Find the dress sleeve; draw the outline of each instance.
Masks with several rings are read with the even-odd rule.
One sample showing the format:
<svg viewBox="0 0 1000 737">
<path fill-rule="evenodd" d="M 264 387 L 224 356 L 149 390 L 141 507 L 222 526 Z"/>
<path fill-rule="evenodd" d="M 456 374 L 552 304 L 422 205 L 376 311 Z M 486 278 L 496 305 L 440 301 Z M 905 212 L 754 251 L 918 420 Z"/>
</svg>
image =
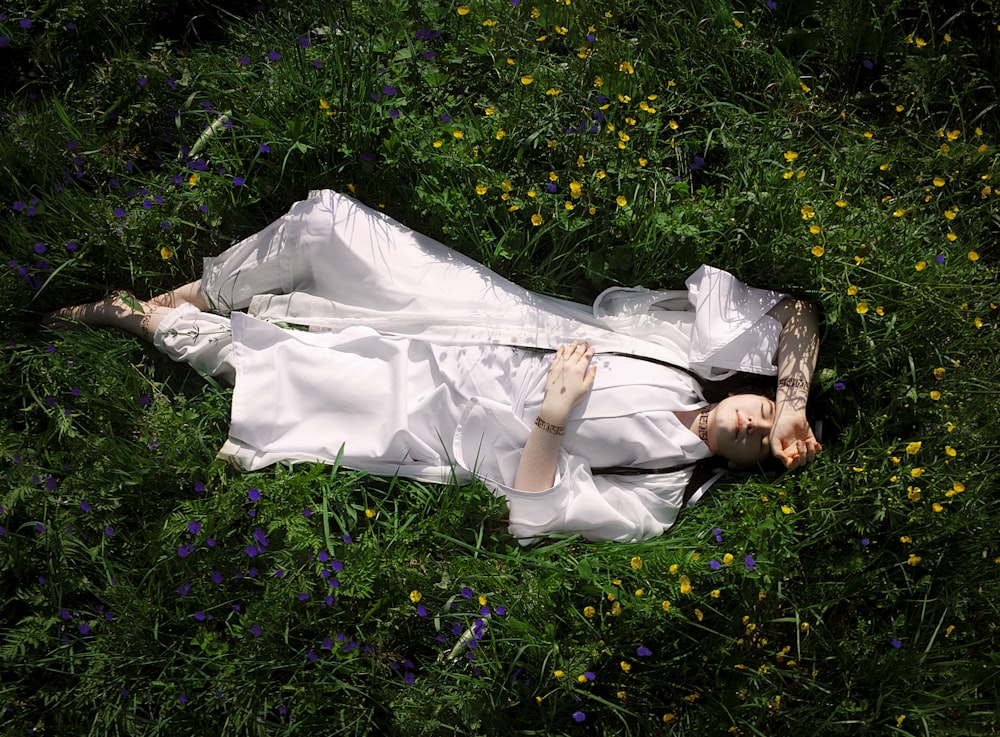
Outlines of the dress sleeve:
<svg viewBox="0 0 1000 737">
<path fill-rule="evenodd" d="M 750 287 L 723 270 L 703 265 L 686 280 L 689 300 L 695 310 L 695 315 L 688 355 L 689 367 L 709 379 L 722 378 L 733 370 L 772 376 L 777 374 L 776 357 L 781 324 L 767 313 L 787 295 L 778 292 Z"/>
<path fill-rule="evenodd" d="M 482 480 L 495 495 L 506 498 L 509 510 L 509 531 L 524 546 L 543 536 L 580 534 L 591 540 L 636 541 L 658 536 L 673 524 L 684 504 L 684 492 L 693 470 L 685 469 L 666 474 L 622 475 L 593 475 L 586 460 L 560 451 L 553 487 L 539 492 L 527 492 L 514 489 L 512 484 L 530 429 L 504 405 L 481 398 L 472 400 L 462 415 L 453 447 L 456 462 Z"/>
</svg>

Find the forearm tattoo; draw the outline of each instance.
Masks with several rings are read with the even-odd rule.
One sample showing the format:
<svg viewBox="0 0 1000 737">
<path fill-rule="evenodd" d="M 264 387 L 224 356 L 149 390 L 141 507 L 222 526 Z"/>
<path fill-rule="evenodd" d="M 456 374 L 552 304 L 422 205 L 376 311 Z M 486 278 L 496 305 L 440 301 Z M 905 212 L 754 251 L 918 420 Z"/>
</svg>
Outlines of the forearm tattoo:
<svg viewBox="0 0 1000 737">
<path fill-rule="evenodd" d="M 778 380 L 778 386 L 783 387 L 797 389 L 809 389 L 809 383 L 802 377 L 783 377 Z"/>
<path fill-rule="evenodd" d="M 553 425 L 543 420 L 539 414 L 535 421 L 536 426 L 545 431 L 555 435 L 565 435 L 565 427 Z"/>
<path fill-rule="evenodd" d="M 150 342 L 152 341 L 149 330 L 149 324 L 153 313 L 150 311 L 144 313 L 140 321 L 140 327 L 143 339 Z"/>
</svg>

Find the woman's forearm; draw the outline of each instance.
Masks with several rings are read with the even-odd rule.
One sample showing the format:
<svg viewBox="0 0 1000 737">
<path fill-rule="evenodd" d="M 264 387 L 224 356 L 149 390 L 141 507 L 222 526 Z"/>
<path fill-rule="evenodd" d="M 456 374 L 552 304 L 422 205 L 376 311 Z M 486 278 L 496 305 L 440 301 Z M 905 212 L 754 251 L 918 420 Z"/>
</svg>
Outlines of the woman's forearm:
<svg viewBox="0 0 1000 737">
<path fill-rule="evenodd" d="M 565 418 L 550 417 L 542 413 L 532 428 L 519 462 L 513 485 L 515 489 L 523 491 L 541 491 L 551 488 L 554 483 L 558 457 L 562 446 Z"/>
<path fill-rule="evenodd" d="M 769 313 L 783 324 L 779 338 L 778 353 L 778 384 L 776 398 L 776 408 L 779 414 L 785 410 L 804 413 L 813 373 L 817 360 L 819 347 L 818 318 L 816 309 L 811 303 L 794 299 L 785 299 L 773 308 Z"/>
</svg>

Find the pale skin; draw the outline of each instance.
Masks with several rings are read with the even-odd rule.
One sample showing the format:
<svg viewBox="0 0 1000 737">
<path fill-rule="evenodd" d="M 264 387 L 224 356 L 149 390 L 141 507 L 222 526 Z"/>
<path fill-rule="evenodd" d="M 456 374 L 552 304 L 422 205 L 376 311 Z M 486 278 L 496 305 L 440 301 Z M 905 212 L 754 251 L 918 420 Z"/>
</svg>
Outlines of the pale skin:
<svg viewBox="0 0 1000 737">
<path fill-rule="evenodd" d="M 730 459 L 730 467 L 749 468 L 772 454 L 790 470 L 811 462 L 822 449 L 806 419 L 806 401 L 819 350 L 818 319 L 815 307 L 802 300 L 784 299 L 768 312 L 782 324 L 778 348 L 778 387 L 775 401 L 753 394 L 734 395 L 708 408 L 707 445 L 712 452 Z M 542 491 L 552 487 L 563 435 L 552 432 L 550 427 L 565 427 L 571 409 L 587 395 L 594 383 L 597 368 L 589 364 L 596 351 L 585 342 L 576 341 L 557 350 L 548 377 L 545 395 L 539 415 L 546 426 L 532 428 L 515 476 L 514 488 L 524 491 Z M 675 413 L 684 425 L 697 435 L 698 418 L 704 409 Z"/>
</svg>

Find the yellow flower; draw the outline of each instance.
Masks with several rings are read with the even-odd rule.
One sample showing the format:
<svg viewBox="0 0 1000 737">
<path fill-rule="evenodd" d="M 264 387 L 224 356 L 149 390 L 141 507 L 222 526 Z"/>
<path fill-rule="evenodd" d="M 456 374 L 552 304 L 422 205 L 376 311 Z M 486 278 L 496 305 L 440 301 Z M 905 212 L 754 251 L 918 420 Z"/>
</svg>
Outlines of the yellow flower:
<svg viewBox="0 0 1000 737">
<path fill-rule="evenodd" d="M 912 538 L 906 535 L 904 535 L 900 537 L 900 542 L 904 544 L 908 544 L 912 542 Z"/>
<path fill-rule="evenodd" d="M 787 179 L 791 179 L 794 175 L 794 171 L 790 169 L 787 169 L 783 174 L 783 178 L 787 180 Z"/>
<path fill-rule="evenodd" d="M 630 672 L 632 668 L 631 664 L 626 661 L 621 661 L 620 666 L 623 672 L 628 673 Z"/>
<path fill-rule="evenodd" d="M 326 100 L 321 98 L 319 101 L 319 109 L 324 111 L 330 109 L 330 105 L 329 104 Z"/>
<path fill-rule="evenodd" d="M 821 229 L 819 225 L 815 224 L 811 225 L 809 229 L 810 233 L 815 235 L 820 233 Z"/>
<path fill-rule="evenodd" d="M 947 33 L 946 32 L 943 36 L 943 40 L 947 43 L 949 43 L 952 41 L 952 37 Z"/>
<path fill-rule="evenodd" d="M 792 513 L 793 511 L 791 507 L 787 505 L 782 505 L 781 508 L 780 508 L 783 514 L 788 515 Z"/>
<path fill-rule="evenodd" d="M 799 79 L 799 83 L 800 87 L 804 93 L 808 93 L 811 92 L 811 88 L 803 81 Z"/>
<path fill-rule="evenodd" d="M 889 167 L 889 163 L 887 162 L 883 162 L 885 163 L 880 164 L 879 169 L 882 171 L 887 171 Z"/>
<path fill-rule="evenodd" d="M 631 568 L 635 571 L 641 570 L 643 566 L 643 562 L 640 556 L 635 556 L 631 558 L 630 563 Z"/>
<path fill-rule="evenodd" d="M 635 590 L 634 595 L 637 597 L 642 597 L 646 594 L 645 593 L 644 589 L 640 588 L 639 588 Z"/>
<path fill-rule="evenodd" d="M 915 40 L 915 44 L 918 48 L 922 48 L 926 46 L 927 42 L 918 36 Z"/>
<path fill-rule="evenodd" d="M 580 197 L 582 193 L 582 184 L 578 181 L 570 181 L 569 188 L 571 196 L 575 199 Z"/>
<path fill-rule="evenodd" d="M 435 140 L 432 144 L 434 148 L 441 148 L 443 145 L 443 141 L 439 140 Z"/>
<path fill-rule="evenodd" d="M 377 514 L 376 510 L 369 508 L 368 507 L 365 511 L 365 516 L 369 519 L 374 518 Z"/>
<path fill-rule="evenodd" d="M 535 197 L 537 193 L 534 189 L 529 189 L 526 194 L 529 198 L 533 198 Z"/>
<path fill-rule="evenodd" d="M 703 612 L 699 609 L 695 607 L 694 612 L 694 613 L 699 622 L 703 620 L 704 616 Z"/>
<path fill-rule="evenodd" d="M 965 491 L 965 487 L 963 483 L 959 482 L 955 482 L 953 485 L 953 490 L 956 493 L 961 493 Z"/>
<path fill-rule="evenodd" d="M 561 93 L 561 89 L 552 88 L 548 88 L 550 89 L 546 90 L 546 95 L 553 96 L 557 96 Z"/>
<path fill-rule="evenodd" d="M 798 158 L 798 153 L 792 150 L 784 152 L 784 158 L 787 162 L 791 162 Z"/>
<path fill-rule="evenodd" d="M 922 441 L 915 441 L 909 443 L 906 448 L 907 455 L 913 455 L 919 452 L 922 446 Z"/>
<path fill-rule="evenodd" d="M 530 75 L 523 75 L 520 79 L 521 84 L 526 86 L 531 84 L 533 81 L 533 77 Z"/>
<path fill-rule="evenodd" d="M 646 167 L 648 160 L 643 157 L 639 157 L 638 162 L 640 167 Z"/>
<path fill-rule="evenodd" d="M 595 614 L 595 608 L 592 606 L 586 606 L 583 610 L 583 615 L 587 618 L 592 618 Z"/>
<path fill-rule="evenodd" d="M 484 21 L 482 25 L 485 27 L 490 27 L 490 28 L 494 27 L 498 25 L 498 21 L 493 19 L 489 19 Z"/>
<path fill-rule="evenodd" d="M 540 214 L 536 213 L 531 216 L 531 221 L 534 226 L 539 226 L 543 223 L 543 218 Z"/>
<path fill-rule="evenodd" d="M 825 252 L 824 246 L 816 245 L 811 250 L 811 254 L 818 258 L 823 256 Z"/>
<path fill-rule="evenodd" d="M 943 178 L 938 176 L 933 178 L 932 182 L 935 187 L 941 187 L 945 186 L 946 182 Z"/>
<path fill-rule="evenodd" d="M 607 176 L 605 171 L 603 170 L 599 170 L 593 175 L 598 179 L 603 179 Z"/>
<path fill-rule="evenodd" d="M 624 61 L 619 64 L 619 71 L 624 72 L 628 74 L 633 74 L 635 70 L 631 62 L 627 61 Z"/>
<path fill-rule="evenodd" d="M 414 603 L 418 603 L 422 598 L 422 594 L 417 590 L 412 590 L 409 595 L 410 600 Z"/>
<path fill-rule="evenodd" d="M 911 470 L 910 474 L 914 478 L 918 478 L 924 474 L 924 468 L 916 467 Z"/>
<path fill-rule="evenodd" d="M 979 261 L 979 254 L 974 250 L 968 252 L 967 257 L 969 261 L 974 262 Z"/>
<path fill-rule="evenodd" d="M 958 206 L 954 206 L 944 212 L 944 217 L 949 220 L 953 220 L 956 216 L 958 211 Z"/>
<path fill-rule="evenodd" d="M 455 130 L 452 135 L 455 139 L 460 140 L 464 137 L 464 132 L 460 130 Z"/>
<path fill-rule="evenodd" d="M 721 591 L 719 589 L 715 589 L 710 592 L 710 597 L 718 599 L 721 595 Z"/>
<path fill-rule="evenodd" d="M 806 220 L 810 219 L 814 217 L 816 213 L 814 207 L 809 204 L 807 204 L 802 207 L 800 211 L 802 219 Z"/>
<path fill-rule="evenodd" d="M 679 565 L 677 564 L 673 564 L 669 567 L 668 571 L 671 575 L 675 575 L 678 573 L 679 569 Z"/>
<path fill-rule="evenodd" d="M 947 138 L 949 141 L 953 141 L 959 138 L 961 134 L 960 130 L 955 129 L 947 133 Z"/>
<path fill-rule="evenodd" d="M 907 496 L 910 501 L 916 502 L 920 500 L 921 496 L 921 490 L 919 487 L 909 486 L 907 488 Z"/>
<path fill-rule="evenodd" d="M 571 201 L 566 201 L 564 204 L 564 208 L 568 211 L 575 209 L 575 204 Z"/>
<path fill-rule="evenodd" d="M 199 180 L 199 173 L 193 173 L 188 180 L 188 184 L 193 187 L 196 186 Z"/>
<path fill-rule="evenodd" d="M 836 206 L 840 208 L 844 208 L 846 207 L 848 203 L 847 201 L 842 199 L 838 199 L 835 203 Z"/>
<path fill-rule="evenodd" d="M 722 562 L 726 565 L 731 565 L 734 560 L 734 556 L 730 553 L 726 553 L 723 557 L 723 561 Z"/>
<path fill-rule="evenodd" d="M 866 139 L 872 139 L 873 137 L 873 133 L 869 132 L 864 132 L 863 135 Z"/>
<path fill-rule="evenodd" d="M 501 140 L 505 137 L 506 133 L 504 129 L 498 129 L 495 135 L 496 140 Z"/>
<path fill-rule="evenodd" d="M 661 605 L 664 612 L 669 610 L 671 606 L 671 602 L 668 600 L 664 600 Z"/>
<path fill-rule="evenodd" d="M 906 212 L 906 210 L 902 208 L 898 208 L 893 212 L 893 216 L 898 218 L 904 216 Z"/>
<path fill-rule="evenodd" d="M 681 594 L 690 594 L 692 590 L 692 586 L 689 578 L 685 575 L 681 575 L 679 581 Z"/>
<path fill-rule="evenodd" d="M 664 723 L 669 723 L 675 720 L 675 715 L 671 713 L 665 713 L 662 719 Z"/>
<path fill-rule="evenodd" d="M 857 287 L 853 285 L 849 285 L 848 290 L 847 288 L 847 293 L 849 296 L 853 296 L 857 294 L 858 290 L 858 288 Z"/>
<path fill-rule="evenodd" d="M 475 190 L 478 195 L 484 195 L 488 191 L 488 187 L 484 184 L 480 183 L 476 186 Z"/>
<path fill-rule="evenodd" d="M 869 305 L 864 301 L 860 301 L 856 306 L 856 313 L 864 315 L 869 311 Z"/>
<path fill-rule="evenodd" d="M 931 390 L 929 394 L 931 400 L 936 401 L 940 400 L 942 396 L 940 391 L 935 390 Z"/>
<path fill-rule="evenodd" d="M 616 202 L 619 207 L 625 207 L 628 203 L 627 199 L 622 195 L 618 195 L 616 198 Z"/>
<path fill-rule="evenodd" d="M 743 28 L 743 23 L 739 21 L 736 17 L 732 17 L 732 20 L 735 26 L 739 29 Z"/>
<path fill-rule="evenodd" d="M 602 77 L 601 76 L 597 76 L 594 80 L 593 86 L 599 88 L 603 86 L 604 82 Z"/>
<path fill-rule="evenodd" d="M 564 671 L 558 669 L 553 672 L 553 676 L 558 679 L 563 678 L 565 674 Z"/>
<path fill-rule="evenodd" d="M 616 695 L 619 700 L 625 700 L 626 698 L 626 691 L 622 690 L 616 691 Z"/>
<path fill-rule="evenodd" d="M 470 8 L 467 6 L 459 6 L 456 11 L 458 15 L 463 16 L 470 14 Z"/>
<path fill-rule="evenodd" d="M 922 559 L 921 557 L 914 554 L 910 554 L 908 558 L 907 563 L 911 566 L 915 566 L 919 565 Z"/>
<path fill-rule="evenodd" d="M 932 505 L 932 510 L 936 513 L 940 513 L 945 508 L 940 503 L 936 502 L 935 501 Z"/>
<path fill-rule="evenodd" d="M 933 373 L 936 380 L 942 380 L 947 370 L 943 367 L 938 367 L 933 370 Z"/>
<path fill-rule="evenodd" d="M 983 324 L 981 317 L 977 317 L 973 319 L 973 326 L 978 329 L 982 328 Z"/>
<path fill-rule="evenodd" d="M 955 457 L 957 454 L 957 450 L 950 445 L 946 445 L 944 450 L 947 456 L 951 457 Z"/>
<path fill-rule="evenodd" d="M 946 629 L 945 634 L 945 638 L 949 638 L 953 631 L 954 631 L 955 627 L 954 625 L 949 625 Z"/>
<path fill-rule="evenodd" d="M 915 270 L 919 272 L 925 270 L 927 265 L 926 261 L 920 261 L 915 264 Z"/>
<path fill-rule="evenodd" d="M 164 260 L 169 260 L 174 254 L 173 250 L 167 246 L 162 246 L 160 252 L 161 258 Z"/>
</svg>

